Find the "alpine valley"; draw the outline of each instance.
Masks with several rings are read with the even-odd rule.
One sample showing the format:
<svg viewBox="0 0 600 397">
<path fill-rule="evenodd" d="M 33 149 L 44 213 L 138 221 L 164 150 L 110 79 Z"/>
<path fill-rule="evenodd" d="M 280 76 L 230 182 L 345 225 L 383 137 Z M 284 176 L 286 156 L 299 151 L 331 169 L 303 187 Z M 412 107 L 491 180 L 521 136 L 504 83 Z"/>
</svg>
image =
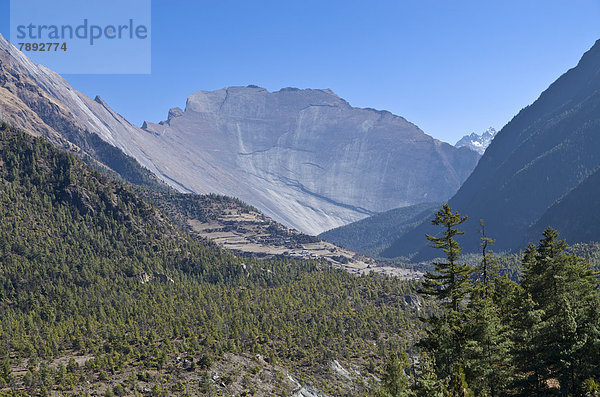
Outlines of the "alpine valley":
<svg viewBox="0 0 600 397">
<path fill-rule="evenodd" d="M 411 397 L 522 396 L 600 396 L 600 230 L 598 226 L 600 170 L 600 40 L 569 70 L 498 132 L 493 129 L 463 137 L 455 146 L 436 140 L 402 117 L 381 110 L 354 107 L 329 89 L 283 88 L 275 92 L 253 85 L 190 93 L 184 109 L 170 108 L 166 120 L 134 126 L 101 99 L 85 97 L 56 72 L 34 63 L 0 35 L 0 396 L 283 396 L 306 397 L 345 396 Z"/>
</svg>

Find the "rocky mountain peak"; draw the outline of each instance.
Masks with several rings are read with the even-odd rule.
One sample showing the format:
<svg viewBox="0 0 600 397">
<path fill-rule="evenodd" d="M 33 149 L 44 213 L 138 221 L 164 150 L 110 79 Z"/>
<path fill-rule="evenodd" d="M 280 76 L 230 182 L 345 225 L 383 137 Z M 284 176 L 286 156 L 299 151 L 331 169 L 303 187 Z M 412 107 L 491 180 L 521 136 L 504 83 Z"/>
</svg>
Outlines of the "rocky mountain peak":
<svg viewBox="0 0 600 397">
<path fill-rule="evenodd" d="M 178 107 L 174 107 L 176 108 L 171 108 L 168 113 L 168 119 L 169 121 L 174 118 L 182 116 L 184 113 L 182 109 Z"/>
<path fill-rule="evenodd" d="M 274 92 L 270 92 L 266 89 L 255 85 L 247 86 L 234 86 L 212 91 L 199 91 L 192 94 L 187 99 L 185 111 L 200 113 L 243 114 L 250 117 L 264 117 L 268 113 L 267 106 L 277 106 L 283 111 L 294 113 L 311 106 L 349 107 L 349 104 L 338 96 L 331 89 L 302 89 L 291 87 L 284 88 Z"/>
<path fill-rule="evenodd" d="M 482 155 L 493 139 L 496 136 L 497 132 L 494 128 L 490 127 L 480 135 L 474 132 L 461 138 L 454 146 L 458 148 L 463 147 L 467 147 L 478 153 Z"/>
<path fill-rule="evenodd" d="M 229 87 L 213 91 L 198 91 L 188 97 L 185 110 L 170 111 L 168 120 L 157 124 L 145 123 L 143 129 L 151 133 L 146 141 L 150 147 L 140 149 L 146 153 L 157 153 L 151 161 L 172 181 L 185 190 L 203 193 L 215 192 L 239 198 L 255 206 L 272 218 L 306 233 L 313 234 L 359 219 L 374 213 L 427 200 L 443 200 L 448 198 L 466 178 L 478 159 L 477 154 L 466 150 L 458 150 L 427 135 L 412 123 L 387 111 L 355 108 L 329 89 L 302 89 L 290 87 L 271 92 L 264 88 L 252 85 Z M 435 167 L 443 172 L 424 171 Z"/>
</svg>

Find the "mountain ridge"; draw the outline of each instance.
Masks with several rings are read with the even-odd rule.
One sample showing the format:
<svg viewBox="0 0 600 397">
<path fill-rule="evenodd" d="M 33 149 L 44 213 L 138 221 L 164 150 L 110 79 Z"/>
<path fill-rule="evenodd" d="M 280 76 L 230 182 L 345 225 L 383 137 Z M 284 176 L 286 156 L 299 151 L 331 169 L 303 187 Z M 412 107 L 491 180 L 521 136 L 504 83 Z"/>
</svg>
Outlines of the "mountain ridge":
<svg viewBox="0 0 600 397">
<path fill-rule="evenodd" d="M 448 145 L 426 135 L 413 124 L 389 112 L 365 108 L 355 108 L 328 89 L 284 89 L 272 92 L 257 86 L 244 87 L 236 86 L 213 91 L 197 91 L 189 96 L 184 110 L 158 123 L 144 122 L 147 132 L 156 136 L 158 127 L 160 138 L 176 145 L 184 146 L 176 140 L 183 136 L 188 139 L 195 134 L 201 135 L 205 145 L 215 145 L 206 150 L 200 161 L 211 158 L 210 165 L 226 163 L 219 169 L 229 169 L 242 180 L 249 178 L 259 186 L 265 181 L 270 190 L 288 196 L 299 195 L 305 203 L 289 197 L 293 214 L 306 211 L 306 207 L 324 206 L 330 220 L 314 232 L 377 212 L 388 206 L 397 207 L 419 201 L 414 195 L 403 200 L 383 199 L 391 202 L 376 207 L 381 201 L 367 191 L 386 190 L 383 185 L 357 188 L 349 185 L 337 191 L 314 183 L 326 176 L 330 186 L 349 184 L 347 179 L 329 177 L 326 171 L 337 167 L 342 172 L 351 172 L 347 165 L 360 160 L 367 167 L 365 156 L 377 156 L 370 137 L 377 135 L 387 143 L 382 156 L 390 156 L 389 149 L 403 145 L 430 145 L 434 161 L 449 174 L 437 180 L 447 196 L 454 188 L 447 187 L 458 185 L 476 160 L 476 156 L 461 150 L 455 151 Z M 273 199 L 259 195 L 250 199 L 243 196 L 253 187 L 246 186 L 246 191 L 226 192 L 254 205 L 271 216 L 273 208 L 265 210 Z M 273 164 L 273 156 L 292 156 L 294 160 Z M 386 178 L 385 161 L 381 166 L 382 173 L 374 172 L 373 179 Z M 337 150 L 342 155 L 341 164 L 328 161 Z M 287 218 L 282 222 L 303 230 L 310 226 L 298 227 L 297 221 Z M 405 189 L 413 189 L 407 185 L 417 183 L 414 176 L 402 184 Z M 319 151 L 321 146 L 331 148 L 330 155 Z M 209 187 L 213 181 L 224 182 L 221 178 L 203 181 Z M 269 113 L 270 109 L 277 109 L 278 120 Z M 381 125 L 396 125 L 381 133 Z M 327 126 L 320 131 L 315 120 Z M 211 157 L 215 152 L 224 153 L 220 158 Z M 391 136 L 401 128 L 404 135 Z M 271 217 L 281 221 L 285 214 Z M 240 167 L 248 171 L 240 174 L 236 170 Z M 334 220 L 340 216 L 346 217 L 347 221 Z M 302 174 L 311 174 L 313 178 L 302 178 Z M 371 152 L 361 154 L 360 150 L 365 148 Z M 187 142 L 186 149 L 195 144 Z M 289 170 L 280 175 L 280 169 Z M 432 193 L 424 191 L 425 197 Z M 277 124 L 278 132 L 272 125 Z M 348 122 L 344 125 L 342 117 Z"/>
<path fill-rule="evenodd" d="M 466 251 L 478 251 L 478 243 L 476 235 L 480 218 L 485 221 L 487 235 L 497 239 L 496 250 L 522 249 L 527 230 L 535 222 L 558 200 L 580 184 L 600 166 L 600 159 L 597 154 L 600 148 L 600 39 L 581 57 L 577 65 L 567 71 L 542 92 L 537 100 L 523 109 L 500 131 L 487 149 L 473 172 L 449 202 L 452 207 L 471 218 L 463 227 L 472 237 L 462 240 Z M 423 234 L 433 232 L 429 225 L 424 224 L 400 239 L 386 254 L 392 256 L 420 246 L 418 257 L 429 257 L 433 251 L 424 247 Z"/>
</svg>

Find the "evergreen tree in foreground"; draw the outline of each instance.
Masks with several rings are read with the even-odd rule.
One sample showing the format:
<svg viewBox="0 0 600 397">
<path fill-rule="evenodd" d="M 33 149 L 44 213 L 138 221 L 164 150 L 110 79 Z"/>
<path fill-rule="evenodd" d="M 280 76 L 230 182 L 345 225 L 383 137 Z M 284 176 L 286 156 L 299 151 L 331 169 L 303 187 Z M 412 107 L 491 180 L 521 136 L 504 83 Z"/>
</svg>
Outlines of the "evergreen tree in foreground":
<svg viewBox="0 0 600 397">
<path fill-rule="evenodd" d="M 494 293 L 501 290 L 506 280 L 497 277 L 496 261 L 493 254 L 489 248 L 495 241 L 486 236 L 483 221 L 482 222 L 481 234 L 482 259 L 478 272 L 478 280 L 475 284 L 466 311 L 466 325 L 468 329 L 467 342 L 465 348 L 465 372 L 474 392 L 478 395 L 499 396 L 510 380 L 512 370 L 510 350 L 512 345 L 510 339 L 510 327 L 503 320 L 502 314 L 503 308 L 502 300 L 497 301 L 493 298 L 499 296 Z"/>
<path fill-rule="evenodd" d="M 567 243 L 557 240 L 559 234 L 551 228 L 546 229 L 538 246 L 530 244 L 522 257 L 523 275 L 520 285 L 504 276 L 500 277 L 495 270 L 495 260 L 488 247 L 495 242 L 485 235 L 482 222 L 482 260 L 475 277 L 470 278 L 475 269 L 459 262 L 460 247 L 455 237 L 462 234 L 456 227 L 467 219 L 444 204 L 431 223 L 444 227 L 444 233 L 440 238 L 427 235 L 427 239 L 446 254 L 446 261 L 435 261 L 435 273 L 427 273 L 420 292 L 438 302 L 440 311 L 425 319 L 427 335 L 418 343 L 426 352 L 422 357 L 431 357 L 416 376 L 414 391 L 417 395 L 476 396 L 591 396 L 599 394 L 600 364 L 600 301 L 598 276 L 582 258 L 566 254 Z"/>
<path fill-rule="evenodd" d="M 495 270 L 495 260 L 488 247 L 495 242 L 486 236 L 482 229 L 482 260 L 478 270 L 459 264 L 460 247 L 454 237 L 463 233 L 456 228 L 467 219 L 445 204 L 431 223 L 444 227 L 444 234 L 440 237 L 426 236 L 446 254 L 446 261 L 435 261 L 436 273 L 427 273 L 420 292 L 438 303 L 437 311 L 422 319 L 426 324 L 426 334 L 418 344 L 424 351 L 416 364 L 413 385 L 409 390 L 403 364 L 397 359 L 390 362 L 381 395 L 450 396 L 600 396 L 600 297 L 598 275 L 583 258 L 566 254 L 567 243 L 557 240 L 559 233 L 551 228 L 546 229 L 538 246 L 530 244 L 522 258 L 523 274 L 521 285 Z"/>
<path fill-rule="evenodd" d="M 428 355 L 426 353 L 421 355 L 418 365 L 418 376 L 415 383 L 415 393 L 417 397 L 445 397 L 449 395 L 446 383 L 448 382 L 439 379 L 435 371 L 435 365 Z"/>
<path fill-rule="evenodd" d="M 520 340 L 520 368 L 523 373 L 534 374 L 528 387 L 540 396 L 545 393 L 544 389 L 558 380 L 561 395 L 575 395 L 582 394 L 585 380 L 599 377 L 600 318 L 599 313 L 600 300 L 598 293 L 598 280 L 586 261 L 576 256 L 566 254 L 567 243 L 557 240 L 558 232 L 548 227 L 543 233 L 544 237 L 536 248 L 531 244 L 525 254 L 523 262 L 525 269 L 522 282 L 523 292 L 521 300 L 523 310 L 516 325 L 523 330 L 527 337 Z"/>
<path fill-rule="evenodd" d="M 444 204 L 441 210 L 436 213 L 434 219 L 430 222 L 434 225 L 443 227 L 444 231 L 441 237 L 426 235 L 427 239 L 433 243 L 433 247 L 442 249 L 447 258 L 447 261 L 441 262 L 434 262 L 435 269 L 435 273 L 428 272 L 425 276 L 421 293 L 427 296 L 434 298 L 442 303 L 446 307 L 453 311 L 459 311 L 461 303 L 471 290 L 471 284 L 469 278 L 474 269 L 468 265 L 458 263 L 459 256 L 462 249 L 454 238 L 465 233 L 458 230 L 457 226 L 465 222 L 469 218 L 458 213 L 454 213 L 448 204 Z"/>
<path fill-rule="evenodd" d="M 442 237 L 426 236 L 429 241 L 433 242 L 435 248 L 441 248 L 446 256 L 446 261 L 435 261 L 435 273 L 427 272 L 420 292 L 428 297 L 436 299 L 444 310 L 441 315 L 432 316 L 424 320 L 428 325 L 427 336 L 420 341 L 420 346 L 431 353 L 436 363 L 436 373 L 441 379 L 445 379 L 458 371 L 462 372 L 466 340 L 466 317 L 464 311 L 464 302 L 472 290 L 470 276 L 474 270 L 471 266 L 459 263 L 459 256 L 461 249 L 455 237 L 464 233 L 456 228 L 468 219 L 453 211 L 447 203 L 436 214 L 431 224 L 442 226 L 444 230 Z"/>
<path fill-rule="evenodd" d="M 400 354 L 392 354 L 387 363 L 382 381 L 382 388 L 376 393 L 376 397 L 413 397 L 414 394 L 409 385 L 409 377 L 404 373 L 408 365 L 408 358 L 405 352 L 401 352 Z"/>
</svg>

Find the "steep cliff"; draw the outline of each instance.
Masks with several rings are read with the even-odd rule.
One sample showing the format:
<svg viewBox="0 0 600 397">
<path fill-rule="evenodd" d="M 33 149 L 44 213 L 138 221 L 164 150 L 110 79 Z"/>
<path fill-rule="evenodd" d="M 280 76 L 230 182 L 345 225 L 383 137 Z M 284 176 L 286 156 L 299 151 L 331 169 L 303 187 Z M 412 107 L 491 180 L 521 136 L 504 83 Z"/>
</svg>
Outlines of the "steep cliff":
<svg viewBox="0 0 600 397">
<path fill-rule="evenodd" d="M 169 178 L 194 192 L 215 192 L 235 196 L 257 207 L 273 218 L 298 229 L 313 234 L 366 217 L 370 214 L 426 201 L 444 200 L 451 196 L 470 173 L 478 159 L 478 155 L 467 149 L 458 149 L 429 137 L 413 124 L 388 112 L 354 108 L 330 90 L 285 88 L 274 93 L 255 86 L 229 88 L 211 92 L 199 91 L 188 98 L 185 110 L 171 109 L 168 120 L 155 124 L 146 122 L 145 127 L 149 137 L 145 142 L 144 150 Z"/>
</svg>

